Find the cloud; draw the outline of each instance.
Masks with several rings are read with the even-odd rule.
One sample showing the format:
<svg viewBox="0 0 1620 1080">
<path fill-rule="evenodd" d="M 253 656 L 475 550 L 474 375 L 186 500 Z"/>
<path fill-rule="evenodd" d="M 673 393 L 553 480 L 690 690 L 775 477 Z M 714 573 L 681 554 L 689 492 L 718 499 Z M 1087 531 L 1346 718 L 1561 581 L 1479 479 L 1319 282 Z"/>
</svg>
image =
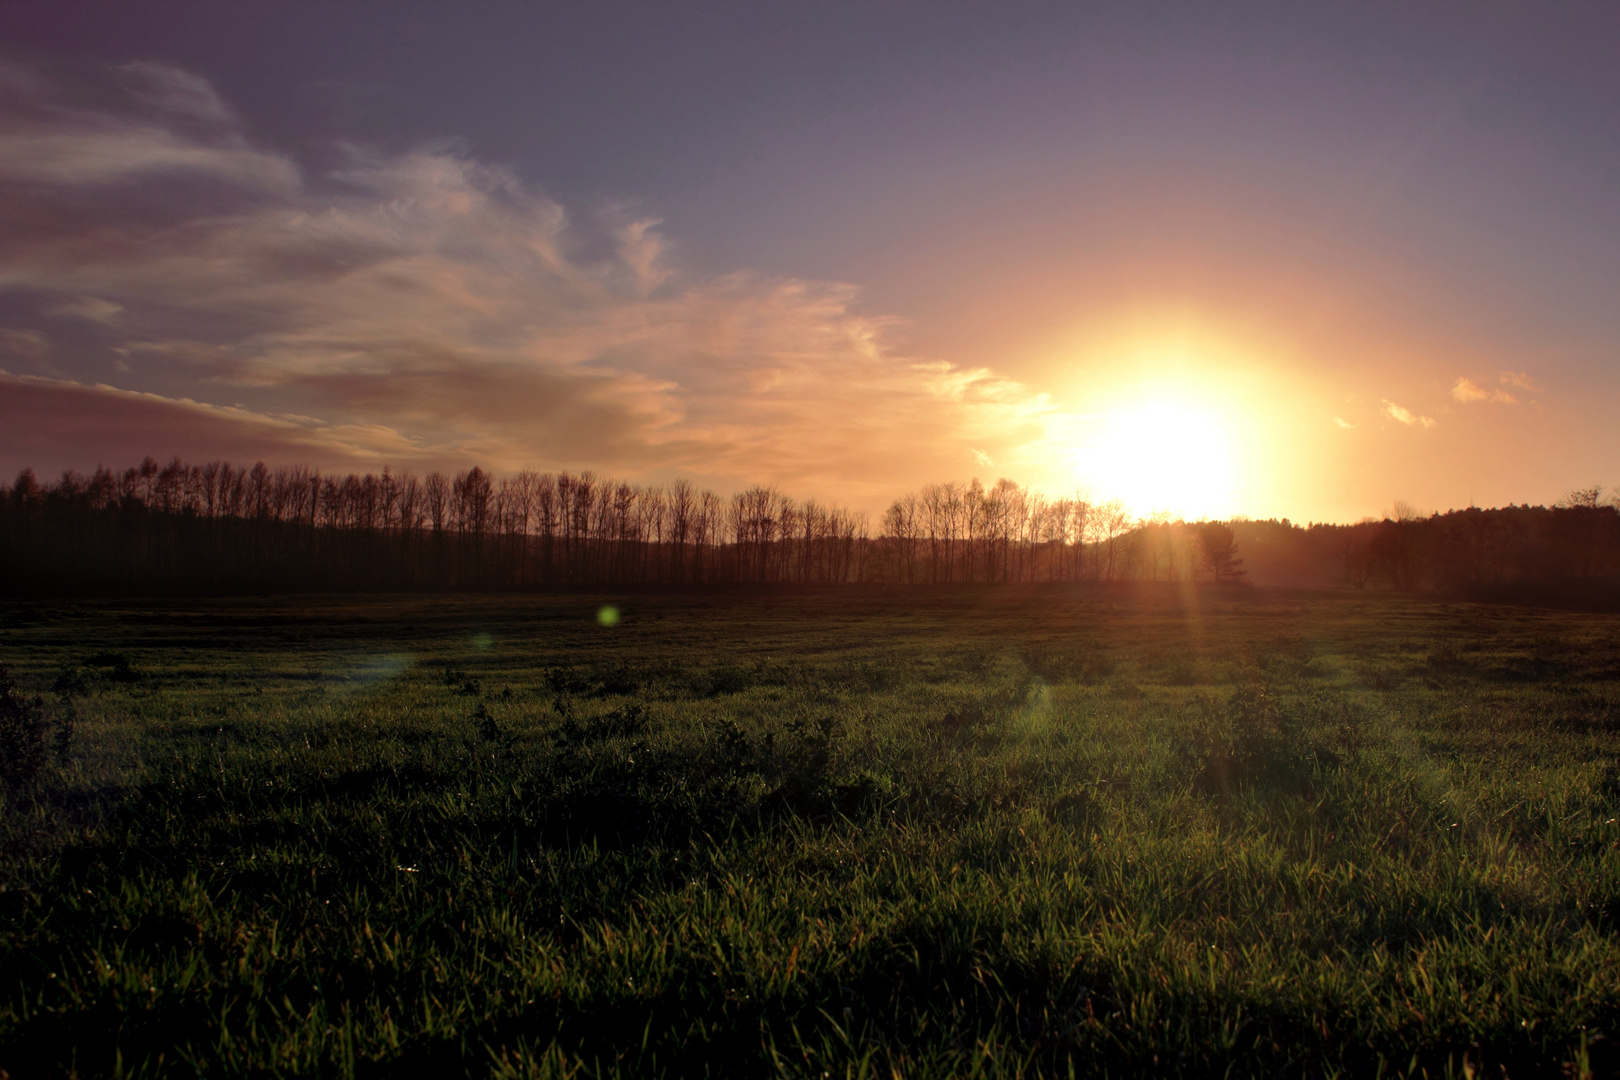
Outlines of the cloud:
<svg viewBox="0 0 1620 1080">
<path fill-rule="evenodd" d="M 1518 403 L 1518 399 L 1506 391 L 1494 388 L 1487 389 L 1468 377 L 1459 377 L 1450 392 L 1454 400 L 1463 403 L 1490 402 L 1513 405 Z"/>
<path fill-rule="evenodd" d="M 114 388 L 0 371 L 0 426 L 9 432 L 4 449 L 8 468 L 54 463 L 66 467 L 87 468 L 95 464 L 128 464 L 150 454 L 159 458 L 195 455 L 199 446 L 207 446 L 210 456 L 240 461 L 260 459 L 314 464 L 326 468 L 374 468 L 386 462 L 409 464 L 426 459 L 422 449 L 401 433 L 381 426 L 335 425 L 304 417 L 272 417 L 238 407 L 225 407 Z M 93 446 L 94 454 L 87 460 L 79 450 Z"/>
<path fill-rule="evenodd" d="M 298 170 L 289 158 L 251 146 L 228 109 L 205 79 L 166 65 L 142 62 L 121 68 L 131 108 L 94 110 L 67 105 L 46 80 L 21 68 L 7 68 L 0 79 L 0 182 L 75 188 L 174 178 L 207 179 L 255 192 L 292 193 L 299 181 Z"/>
<path fill-rule="evenodd" d="M 291 163 L 277 156 L 234 146 L 199 146 L 162 129 L 134 127 L 99 131 L 57 132 L 29 131 L 11 132 L 0 137 L 0 180 L 67 185 L 104 185 L 137 178 L 170 174 L 206 176 L 251 188 L 286 191 L 297 183 L 297 174 Z"/>
<path fill-rule="evenodd" d="M 227 106 L 196 75 L 151 65 L 122 69 L 139 87 L 125 108 L 93 113 L 51 105 L 36 84 L 0 81 L 20 120 L 0 122 L 0 224 L 0 291 L 44 314 L 96 322 L 59 383 L 0 383 L 11 431 L 0 439 L 0 461 L 50 445 L 112 460 L 165 446 L 195 458 L 256 446 L 275 456 L 486 464 L 498 468 L 596 468 L 648 480 L 681 473 L 721 486 L 759 481 L 852 498 L 968 469 L 982 455 L 1011 469 L 1044 467 L 1074 446 L 1073 422 L 1046 396 L 994 372 L 901 355 L 890 345 L 894 321 L 862 312 L 853 286 L 743 271 L 704 275 L 672 263 L 655 219 L 642 217 L 596 235 L 508 170 L 471 159 L 448 143 L 392 156 L 350 145 L 330 172 L 304 176 L 286 157 L 252 145 Z M 162 173 L 166 183 L 85 199 L 79 188 L 139 182 Z M 94 426 L 68 422 L 73 402 L 98 419 Z M 83 436 L 77 445 L 54 438 L 58 423 Z M 38 411 L 13 407 L 23 397 L 43 403 Z M 122 390 L 99 384 L 115 370 Z"/>
<path fill-rule="evenodd" d="M 1349 422 L 1340 417 L 1336 416 L 1333 419 L 1335 424 L 1342 429 L 1354 429 L 1359 426 Z"/>
<path fill-rule="evenodd" d="M 1428 428 L 1435 426 L 1436 421 L 1428 416 L 1418 415 L 1403 407 L 1386 399 L 1383 403 L 1386 415 L 1404 425 Z"/>
<path fill-rule="evenodd" d="M 219 122 L 232 122 L 236 117 L 208 81 L 192 73 L 164 64 L 147 61 L 136 61 L 122 65 L 119 70 L 124 76 L 135 99 L 159 111 Z"/>
<path fill-rule="evenodd" d="M 618 252 L 620 260 L 631 272 L 641 292 L 645 294 L 655 289 L 669 277 L 669 270 L 660 263 L 665 247 L 663 240 L 654 230 L 660 223 L 656 218 L 630 222 L 617 230 Z"/>
<path fill-rule="evenodd" d="M 96 297 L 85 296 L 68 298 L 46 309 L 47 313 L 55 316 L 81 319 L 101 323 L 111 323 L 123 312 L 123 305 Z"/>
<path fill-rule="evenodd" d="M 38 331 L 5 328 L 0 330 L 0 355 L 37 360 L 43 358 L 50 350 L 50 342 L 46 335 Z"/>
</svg>

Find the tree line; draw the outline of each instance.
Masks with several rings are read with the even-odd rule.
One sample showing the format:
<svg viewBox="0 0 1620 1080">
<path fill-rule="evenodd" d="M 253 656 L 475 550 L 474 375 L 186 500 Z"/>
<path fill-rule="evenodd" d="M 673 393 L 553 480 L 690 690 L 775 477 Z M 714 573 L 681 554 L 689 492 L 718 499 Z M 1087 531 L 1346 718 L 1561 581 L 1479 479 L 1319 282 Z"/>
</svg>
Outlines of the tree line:
<svg viewBox="0 0 1620 1080">
<path fill-rule="evenodd" d="M 1400 502 L 1385 518 L 1348 525 L 1319 524 L 1300 529 L 1273 522 L 1232 522 L 1232 527 L 1258 577 L 1268 584 L 1392 589 L 1409 592 L 1427 592 L 1483 600 L 1567 602 L 1610 605 L 1620 602 L 1620 504 L 1596 486 L 1571 492 L 1552 506 L 1513 505 L 1489 509 L 1474 507 L 1425 515 Z"/>
<path fill-rule="evenodd" d="M 498 478 L 477 467 L 462 472 L 333 474 L 306 467 L 147 460 L 136 467 L 83 474 L 71 471 L 43 484 L 26 468 L 8 489 L 0 485 L 0 587 L 8 592 L 288 590 L 670 586 L 930 584 L 1145 580 L 1239 580 L 1243 573 L 1232 531 L 1223 524 L 1133 520 L 1119 503 L 1048 497 L 1010 481 L 933 484 L 895 500 L 874 529 L 866 514 L 758 486 L 724 497 L 680 479 L 666 485 L 637 485 L 584 473 L 526 471 Z"/>
<path fill-rule="evenodd" d="M 1132 517 L 1120 503 L 1050 496 L 1007 480 L 934 483 L 896 499 L 875 522 L 863 513 L 757 486 L 724 497 L 680 479 L 666 485 L 637 485 L 585 473 L 523 471 L 499 478 L 477 467 L 458 473 L 326 473 L 307 467 L 147 460 L 120 472 L 103 468 L 42 483 L 27 469 L 0 490 L 0 590 L 7 594 L 82 592 L 190 592 L 544 588 L 913 585 L 1158 581 L 1397 589 L 1486 598 L 1620 601 L 1620 509 L 1596 487 L 1573 492 L 1558 504 L 1420 514 L 1401 504 L 1386 518 L 1345 525 L 1261 521 L 1199 522 Z"/>
</svg>

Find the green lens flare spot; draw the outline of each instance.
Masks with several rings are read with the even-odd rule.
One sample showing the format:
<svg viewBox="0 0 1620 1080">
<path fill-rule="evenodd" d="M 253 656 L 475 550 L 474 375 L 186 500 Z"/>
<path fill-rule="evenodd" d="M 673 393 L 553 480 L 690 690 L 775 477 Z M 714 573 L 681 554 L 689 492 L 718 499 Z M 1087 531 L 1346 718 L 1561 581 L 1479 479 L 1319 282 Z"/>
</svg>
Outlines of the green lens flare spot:
<svg viewBox="0 0 1620 1080">
<path fill-rule="evenodd" d="M 475 649 L 482 650 L 487 650 L 492 644 L 492 636 L 486 632 L 481 632 L 474 635 L 472 640 L 472 644 Z"/>
<path fill-rule="evenodd" d="M 620 620 L 620 613 L 617 607 L 610 605 L 603 605 L 597 613 L 597 623 L 604 627 L 611 627 L 617 625 Z"/>
</svg>

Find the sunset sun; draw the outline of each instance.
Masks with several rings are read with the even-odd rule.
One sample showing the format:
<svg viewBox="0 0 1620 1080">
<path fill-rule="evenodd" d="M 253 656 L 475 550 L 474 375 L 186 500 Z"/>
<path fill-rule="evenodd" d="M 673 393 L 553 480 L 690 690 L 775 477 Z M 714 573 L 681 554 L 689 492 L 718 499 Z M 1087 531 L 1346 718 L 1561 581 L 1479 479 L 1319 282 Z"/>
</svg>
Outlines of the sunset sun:
<svg viewBox="0 0 1620 1080">
<path fill-rule="evenodd" d="M 1236 483 L 1237 470 L 1233 422 L 1213 406 L 1193 400 L 1157 396 L 1129 401 L 1099 414 L 1081 453 L 1083 479 L 1097 499 L 1117 499 L 1135 516 L 1144 517 L 1158 513 L 1190 520 L 1230 514 Z"/>
<path fill-rule="evenodd" d="M 1122 500 L 1132 512 L 1142 517 L 1159 511 L 1190 519 L 1220 514 L 1230 501 L 1233 485 L 1232 438 L 1223 423 L 1212 412 L 1186 402 L 1159 400 L 1124 409 L 1105 418 L 1094 473 L 1101 494 Z"/>
</svg>

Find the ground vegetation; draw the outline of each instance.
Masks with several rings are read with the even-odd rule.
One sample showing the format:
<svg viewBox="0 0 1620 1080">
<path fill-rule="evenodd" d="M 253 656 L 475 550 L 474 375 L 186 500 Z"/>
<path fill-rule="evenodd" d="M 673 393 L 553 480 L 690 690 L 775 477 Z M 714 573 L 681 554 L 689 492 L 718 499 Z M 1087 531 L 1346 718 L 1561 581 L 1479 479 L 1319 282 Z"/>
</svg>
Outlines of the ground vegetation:
<svg viewBox="0 0 1620 1080">
<path fill-rule="evenodd" d="M 7 666 L 0 890 L 0 1065 L 14 1076 L 459 1076 L 1613 1075 L 1620 1022 L 1620 636 L 1614 616 L 1442 602 L 1383 593 L 1200 589 L 1160 585 L 677 595 L 579 594 L 29 602 L 0 606 L 0 658 Z"/>
</svg>

